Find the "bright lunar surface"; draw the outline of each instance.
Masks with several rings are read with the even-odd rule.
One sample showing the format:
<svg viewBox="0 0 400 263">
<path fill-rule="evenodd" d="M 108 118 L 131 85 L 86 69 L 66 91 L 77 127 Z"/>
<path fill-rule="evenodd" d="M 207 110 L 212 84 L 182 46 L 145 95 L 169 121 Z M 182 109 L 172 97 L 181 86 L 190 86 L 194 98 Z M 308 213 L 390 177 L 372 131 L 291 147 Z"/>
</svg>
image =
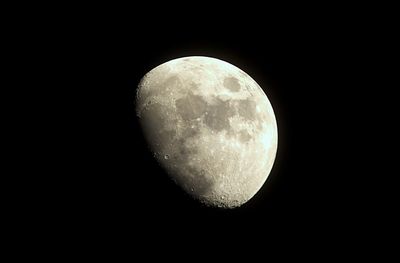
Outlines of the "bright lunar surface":
<svg viewBox="0 0 400 263">
<path fill-rule="evenodd" d="M 139 84 L 136 100 L 136 113 L 147 141 L 155 157 L 170 177 L 190 195 L 206 205 L 228 208 L 238 207 L 252 198 L 259 190 L 267 179 L 273 165 L 277 149 L 277 124 L 271 104 L 262 89 L 250 76 L 240 69 L 224 61 L 208 57 L 193 56 L 171 60 L 154 68 L 144 76 Z"/>
</svg>

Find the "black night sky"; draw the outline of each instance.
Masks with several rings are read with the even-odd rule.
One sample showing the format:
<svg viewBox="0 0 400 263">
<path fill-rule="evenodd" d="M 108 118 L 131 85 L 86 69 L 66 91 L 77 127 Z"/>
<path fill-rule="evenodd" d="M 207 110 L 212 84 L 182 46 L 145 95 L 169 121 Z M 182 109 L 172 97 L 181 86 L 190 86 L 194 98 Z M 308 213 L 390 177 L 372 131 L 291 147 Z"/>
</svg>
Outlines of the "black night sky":
<svg viewBox="0 0 400 263">
<path fill-rule="evenodd" d="M 136 27 L 109 30 L 87 48 L 90 55 L 89 62 L 89 74 L 93 74 L 93 82 L 89 82 L 90 92 L 85 94 L 91 100 L 88 119 L 82 125 L 89 125 L 90 133 L 86 134 L 88 155 L 83 161 L 92 164 L 83 178 L 82 192 L 91 189 L 84 196 L 98 210 L 103 210 L 129 221 L 129 219 L 146 222 L 158 218 L 175 222 L 185 221 L 218 220 L 237 223 L 243 220 L 267 220 L 264 227 L 268 228 L 268 220 L 281 224 L 294 224 L 311 219 L 335 216 L 335 203 L 342 200 L 342 194 L 335 189 L 338 183 L 338 163 L 346 160 L 338 160 L 333 150 L 340 145 L 343 122 L 339 126 L 341 110 L 336 106 L 337 92 L 336 76 L 342 74 L 338 68 L 341 50 L 333 49 L 335 43 L 325 35 L 302 28 L 277 28 L 266 26 L 254 28 L 230 24 L 215 27 L 208 24 L 191 29 L 178 27 L 174 24 L 165 24 L 163 29 L 147 28 L 141 30 Z M 279 142 L 277 158 L 270 177 L 260 192 L 249 202 L 241 208 L 226 211 L 202 207 L 183 193 L 172 183 L 158 166 L 147 150 L 134 114 L 134 99 L 137 85 L 142 76 L 157 65 L 172 59 L 191 55 L 201 55 L 219 58 L 238 66 L 255 79 L 265 91 L 275 110 L 279 132 Z"/>
<path fill-rule="evenodd" d="M 49 38 L 44 47 L 52 54 L 49 63 L 57 92 L 53 92 L 51 102 L 56 108 L 63 104 L 63 110 L 53 114 L 61 135 L 53 140 L 53 148 L 62 149 L 62 155 L 55 154 L 50 158 L 54 172 L 51 180 L 44 180 L 43 184 L 53 198 L 48 199 L 42 207 L 62 224 L 65 229 L 89 240 L 113 240 L 123 247 L 134 241 L 143 244 L 147 238 L 163 243 L 170 243 L 169 236 L 189 243 L 198 237 L 216 242 L 220 239 L 246 240 L 256 235 L 267 245 L 279 239 L 283 247 L 293 241 L 293 247 L 304 245 L 302 237 L 306 237 L 315 248 L 323 249 L 323 242 L 318 241 L 349 235 L 350 228 L 354 235 L 362 234 L 361 215 L 373 201 L 367 194 L 368 190 L 364 185 L 367 176 L 357 171 L 366 159 L 358 161 L 357 153 L 364 142 L 364 135 L 356 127 L 370 117 L 362 113 L 360 87 L 357 82 L 361 58 L 356 25 L 342 24 L 333 16 L 327 17 L 323 14 L 311 16 L 280 16 L 268 19 L 272 13 L 261 8 L 252 16 L 248 7 L 242 10 L 245 16 L 222 14 L 223 10 L 190 13 L 178 11 L 161 15 L 150 15 L 148 9 L 133 10 L 124 14 L 85 11 L 76 18 L 69 18 L 53 25 L 43 34 Z M 134 101 L 137 85 L 144 74 L 160 64 L 175 58 L 194 55 L 209 56 L 224 60 L 244 70 L 263 88 L 273 106 L 277 120 L 279 137 L 277 158 L 268 180 L 254 198 L 240 208 L 229 210 L 204 207 L 191 199 L 170 180 L 148 151 L 135 116 Z"/>
</svg>

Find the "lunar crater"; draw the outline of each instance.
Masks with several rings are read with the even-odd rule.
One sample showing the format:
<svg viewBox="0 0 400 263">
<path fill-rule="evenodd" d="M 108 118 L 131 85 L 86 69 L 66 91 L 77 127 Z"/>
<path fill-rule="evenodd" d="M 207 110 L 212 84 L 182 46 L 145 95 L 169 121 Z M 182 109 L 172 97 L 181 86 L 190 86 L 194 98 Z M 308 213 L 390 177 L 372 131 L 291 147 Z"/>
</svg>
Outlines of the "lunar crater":
<svg viewBox="0 0 400 263">
<path fill-rule="evenodd" d="M 233 92 L 236 92 L 240 91 L 241 87 L 237 78 L 233 77 L 228 77 L 224 79 L 224 84 L 223 82 L 224 87 L 228 89 Z"/>
</svg>

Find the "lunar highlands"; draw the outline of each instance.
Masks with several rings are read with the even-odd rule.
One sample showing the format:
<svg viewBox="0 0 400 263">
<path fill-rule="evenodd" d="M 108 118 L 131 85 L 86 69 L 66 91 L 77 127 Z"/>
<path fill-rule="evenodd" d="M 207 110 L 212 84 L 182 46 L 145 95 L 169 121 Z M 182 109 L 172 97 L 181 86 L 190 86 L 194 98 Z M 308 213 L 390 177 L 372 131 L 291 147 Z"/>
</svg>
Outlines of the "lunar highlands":
<svg viewBox="0 0 400 263">
<path fill-rule="evenodd" d="M 275 116 L 271 105 L 263 90 L 250 76 L 240 69 L 222 60 L 206 57 L 194 56 L 171 60 L 154 68 L 143 77 L 139 84 L 136 100 L 136 113 L 148 144 L 155 157 L 168 175 L 192 197 L 209 206 L 232 208 L 240 206 L 252 198 L 264 184 L 273 166 L 277 149 L 277 126 Z"/>
</svg>

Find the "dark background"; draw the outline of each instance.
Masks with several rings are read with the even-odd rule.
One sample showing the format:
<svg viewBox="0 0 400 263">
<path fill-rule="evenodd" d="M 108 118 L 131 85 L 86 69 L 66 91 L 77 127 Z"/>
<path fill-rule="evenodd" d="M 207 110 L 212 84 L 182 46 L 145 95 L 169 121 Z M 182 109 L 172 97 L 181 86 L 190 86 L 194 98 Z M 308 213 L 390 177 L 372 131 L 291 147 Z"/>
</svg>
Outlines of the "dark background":
<svg viewBox="0 0 400 263">
<path fill-rule="evenodd" d="M 178 251 L 182 243 L 200 251 L 207 247 L 218 250 L 226 245 L 231 250 L 241 250 L 245 244 L 255 251 L 256 242 L 264 250 L 274 245 L 289 253 L 296 251 L 319 251 L 330 258 L 340 251 L 355 251 L 353 244 L 373 234 L 377 208 L 380 204 L 376 196 L 381 190 L 374 179 L 370 152 L 375 140 L 370 135 L 377 117 L 369 98 L 378 92 L 365 86 L 366 68 L 378 66 L 372 63 L 372 54 L 366 56 L 369 31 L 374 25 L 354 15 L 354 10 L 338 13 L 324 9 L 319 12 L 284 12 L 281 16 L 265 6 L 240 6 L 233 10 L 207 6 L 165 9 L 157 5 L 157 12 L 150 6 L 129 8 L 122 13 L 103 7 L 77 8 L 70 12 L 59 10 L 37 19 L 39 23 L 25 23 L 26 37 L 21 46 L 35 55 L 27 65 L 39 72 L 30 78 L 37 84 L 49 87 L 40 96 L 39 113 L 25 113 L 36 118 L 31 125 L 44 124 L 46 130 L 31 135 L 43 155 L 31 151 L 39 160 L 31 166 L 40 166 L 41 176 L 28 178 L 27 185 L 37 185 L 31 196 L 40 196 L 26 201 L 32 212 L 57 240 L 61 235 L 85 250 L 92 246 L 117 247 L 123 254 L 131 248 L 172 246 Z M 144 74 L 160 64 L 175 58 L 195 55 L 215 57 L 237 66 L 249 74 L 264 90 L 272 104 L 277 118 L 279 138 L 277 157 L 271 173 L 263 187 L 248 203 L 237 209 L 227 210 L 203 207 L 180 190 L 159 167 L 147 149 L 135 116 L 134 101 L 137 85 Z M 42 122 L 35 116 L 47 116 Z"/>
<path fill-rule="evenodd" d="M 145 25 L 139 19 L 129 23 L 124 22 L 99 25 L 79 30 L 80 37 L 72 39 L 74 47 L 70 50 L 72 57 L 80 57 L 70 66 L 78 66 L 71 71 L 78 75 L 75 97 L 82 100 L 76 113 L 80 126 L 74 127 L 78 139 L 76 153 L 71 157 L 81 163 L 83 169 L 73 176 L 76 183 L 73 188 L 78 190 L 78 208 L 91 217 L 91 211 L 125 223 L 138 220 L 146 224 L 153 220 L 159 221 L 156 225 L 172 222 L 179 232 L 181 224 L 196 228 L 196 224 L 241 224 L 242 220 L 267 220 L 261 224 L 266 230 L 276 223 L 280 226 L 326 220 L 331 223 L 330 217 L 343 217 L 342 208 L 344 189 L 349 177 L 343 173 L 344 154 L 340 154 L 343 135 L 347 122 L 342 116 L 347 99 L 340 92 L 352 93 L 342 81 L 348 73 L 340 66 L 349 62 L 345 58 L 349 48 L 332 34 L 328 25 L 321 28 L 310 28 L 306 25 L 264 25 L 261 20 L 243 24 L 229 20 L 223 23 L 205 22 L 184 26 L 185 22 L 165 20 L 159 24 Z M 267 182 L 257 195 L 243 207 L 233 210 L 221 210 L 202 207 L 180 191 L 167 177 L 147 151 L 134 114 L 134 102 L 136 87 L 143 75 L 156 66 L 169 60 L 189 55 L 201 55 L 219 58 L 238 66 L 253 77 L 260 85 L 268 96 L 275 110 L 279 131 L 279 146 L 276 162 Z M 269 219 L 275 222 L 268 226 Z"/>
<path fill-rule="evenodd" d="M 77 95 L 83 95 L 84 118 L 80 117 L 82 129 L 78 129 L 79 139 L 78 155 L 85 170 L 76 175 L 79 185 L 79 197 L 84 201 L 78 207 L 90 215 L 98 213 L 129 225 L 129 221 L 138 221 L 151 228 L 169 228 L 173 226 L 177 232 L 196 231 L 197 227 L 225 226 L 245 231 L 245 226 L 263 229 L 267 232 L 281 228 L 298 230 L 309 227 L 317 233 L 317 226 L 344 220 L 351 206 L 346 187 L 353 181 L 350 169 L 345 167 L 348 150 L 343 142 L 346 136 L 351 136 L 345 111 L 347 100 L 354 90 L 348 88 L 347 72 L 343 66 L 348 63 L 349 46 L 333 32 L 329 25 L 315 28 L 308 25 L 264 25 L 261 20 L 243 24 L 228 20 L 221 24 L 207 22 L 184 26 L 185 22 L 178 21 L 174 23 L 167 20 L 158 25 L 114 24 L 108 29 L 103 28 L 85 31 L 83 50 L 79 49 L 79 53 L 88 55 L 81 73 L 88 82 L 80 85 Z M 276 162 L 267 182 L 257 195 L 241 208 L 230 210 L 206 208 L 193 201 L 176 187 L 158 166 L 146 148 L 134 112 L 134 98 L 137 85 L 143 75 L 156 66 L 169 60 L 189 55 L 201 55 L 219 58 L 240 67 L 258 82 L 269 98 L 275 110 L 279 131 L 279 146 Z"/>
</svg>

